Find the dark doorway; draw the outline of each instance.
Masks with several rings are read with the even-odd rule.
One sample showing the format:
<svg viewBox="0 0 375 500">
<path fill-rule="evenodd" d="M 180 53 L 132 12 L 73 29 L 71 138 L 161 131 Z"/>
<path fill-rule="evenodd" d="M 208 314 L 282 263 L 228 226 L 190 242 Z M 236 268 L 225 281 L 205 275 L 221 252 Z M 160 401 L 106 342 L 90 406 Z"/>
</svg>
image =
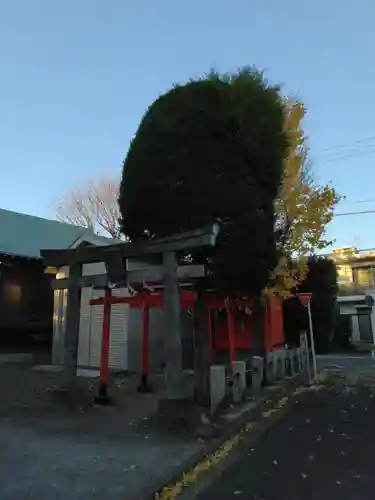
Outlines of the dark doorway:
<svg viewBox="0 0 375 500">
<path fill-rule="evenodd" d="M 50 352 L 52 343 L 53 317 L 53 292 L 50 286 L 51 277 L 44 273 L 44 266 L 40 260 L 15 257 L 2 255 L 0 259 L 0 348 L 1 352 L 23 352 L 33 350 Z"/>
</svg>

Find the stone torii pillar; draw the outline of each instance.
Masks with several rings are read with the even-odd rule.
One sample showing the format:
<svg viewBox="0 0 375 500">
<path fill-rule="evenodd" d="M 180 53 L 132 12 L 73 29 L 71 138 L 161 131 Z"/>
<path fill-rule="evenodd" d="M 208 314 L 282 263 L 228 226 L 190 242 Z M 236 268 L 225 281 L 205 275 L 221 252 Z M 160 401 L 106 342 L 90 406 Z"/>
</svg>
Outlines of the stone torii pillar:
<svg viewBox="0 0 375 500">
<path fill-rule="evenodd" d="M 163 255 L 164 279 L 164 307 L 166 331 L 165 334 L 165 345 L 166 367 L 165 375 L 166 383 L 166 399 L 179 399 L 184 396 L 183 378 L 182 341 L 181 308 L 180 290 L 177 275 L 178 261 L 175 252 L 165 252 Z"/>
<path fill-rule="evenodd" d="M 69 282 L 67 294 L 66 319 L 64 342 L 64 386 L 62 389 L 71 392 L 76 388 L 76 380 L 79 334 L 80 317 L 81 303 L 81 285 L 80 281 L 82 277 L 82 263 L 75 263 L 69 266 Z"/>
</svg>

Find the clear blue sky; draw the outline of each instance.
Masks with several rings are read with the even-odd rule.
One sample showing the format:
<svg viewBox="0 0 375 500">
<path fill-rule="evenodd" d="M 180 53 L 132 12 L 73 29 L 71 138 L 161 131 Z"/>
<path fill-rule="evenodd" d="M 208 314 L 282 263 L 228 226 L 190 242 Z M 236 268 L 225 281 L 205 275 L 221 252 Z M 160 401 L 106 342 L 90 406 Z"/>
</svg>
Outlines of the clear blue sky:
<svg viewBox="0 0 375 500">
<path fill-rule="evenodd" d="M 68 187 L 109 171 L 119 172 L 131 138 L 147 106 L 161 93 L 173 84 L 201 74 L 213 67 L 226 72 L 251 63 L 263 68 L 271 81 L 284 84 L 284 92 L 297 93 L 308 108 L 306 131 L 310 138 L 311 154 L 319 182 L 331 181 L 347 199 L 338 211 L 375 209 L 375 203 L 355 204 L 350 202 L 375 198 L 375 139 L 359 143 L 354 142 L 375 135 L 375 4 L 374 0 L 345 1 L 331 0 L 308 2 L 293 0 L 204 0 L 66 0 L 62 2 L 47 0 L 0 0 L 0 207 L 43 216 L 52 216 L 51 204 Z M 353 245 L 375 248 L 375 214 L 337 218 L 329 227 L 329 234 L 337 239 L 336 246 Z"/>
</svg>

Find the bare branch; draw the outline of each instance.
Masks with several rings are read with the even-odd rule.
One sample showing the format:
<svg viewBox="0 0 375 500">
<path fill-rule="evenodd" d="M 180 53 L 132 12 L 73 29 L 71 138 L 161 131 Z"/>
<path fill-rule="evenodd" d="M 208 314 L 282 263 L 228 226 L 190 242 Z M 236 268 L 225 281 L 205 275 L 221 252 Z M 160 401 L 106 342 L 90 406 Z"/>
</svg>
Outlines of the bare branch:
<svg viewBox="0 0 375 500">
<path fill-rule="evenodd" d="M 91 229 L 94 233 L 109 236 L 118 239 L 123 238 L 120 232 L 119 217 L 118 196 L 119 182 L 117 178 L 104 178 L 89 182 L 82 186 L 74 188 L 67 192 L 55 206 L 56 215 L 58 220 L 85 227 Z"/>
</svg>

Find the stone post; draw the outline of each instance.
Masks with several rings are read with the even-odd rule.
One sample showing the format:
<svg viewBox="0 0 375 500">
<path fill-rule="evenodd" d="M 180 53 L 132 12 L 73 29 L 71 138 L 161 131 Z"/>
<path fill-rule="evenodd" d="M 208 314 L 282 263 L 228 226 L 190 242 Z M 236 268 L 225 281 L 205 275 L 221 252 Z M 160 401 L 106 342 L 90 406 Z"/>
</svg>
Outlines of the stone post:
<svg viewBox="0 0 375 500">
<path fill-rule="evenodd" d="M 78 350 L 79 334 L 81 299 L 81 285 L 80 281 L 82 276 L 82 264 L 77 263 L 70 265 L 69 271 L 69 280 L 67 296 L 66 321 L 65 335 L 64 348 L 65 346 L 64 367 L 65 382 L 66 386 L 65 389 L 74 390 L 76 386 L 76 378 Z"/>
<path fill-rule="evenodd" d="M 163 254 L 164 276 L 164 302 L 165 324 L 165 346 L 166 368 L 165 372 L 166 384 L 166 399 L 180 399 L 185 397 L 183 384 L 182 347 L 182 335 L 181 312 L 180 294 L 177 273 L 178 261 L 174 252 L 167 252 Z"/>
<path fill-rule="evenodd" d="M 197 296 L 197 300 L 194 307 L 194 394 L 195 402 L 200 406 L 208 408 L 210 405 L 210 350 L 208 328 L 208 316 L 204 291 L 201 291 L 198 285 Z"/>
</svg>

